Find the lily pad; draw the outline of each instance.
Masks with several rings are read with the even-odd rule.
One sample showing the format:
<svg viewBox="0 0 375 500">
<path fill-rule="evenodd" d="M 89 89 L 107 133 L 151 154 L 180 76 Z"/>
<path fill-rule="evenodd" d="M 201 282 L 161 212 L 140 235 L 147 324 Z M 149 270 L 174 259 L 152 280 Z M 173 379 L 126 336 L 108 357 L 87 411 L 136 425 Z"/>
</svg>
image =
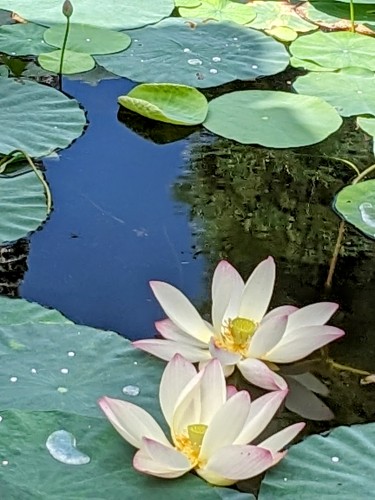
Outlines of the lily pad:
<svg viewBox="0 0 375 500">
<path fill-rule="evenodd" d="M 178 480 L 163 480 L 144 475 L 134 470 L 132 460 L 135 450 L 122 439 L 104 418 L 84 417 L 75 414 L 73 407 L 71 412 L 2 411 L 2 420 L 0 428 L 0 455 L 2 460 L 0 468 L 0 476 L 2 499 L 57 499 L 61 500 L 135 498 L 145 497 L 156 500 L 163 498 L 183 499 L 182 492 L 188 491 L 192 498 L 212 500 L 223 498 L 220 494 L 220 488 L 214 488 L 193 474 L 189 474 Z M 52 451 L 57 451 L 61 462 L 52 457 L 46 447 L 46 441 L 51 434 L 60 430 L 68 431 L 76 440 L 76 449 L 67 443 Z M 70 465 L 74 456 L 88 457 L 89 463 L 79 465 Z"/>
<path fill-rule="evenodd" d="M 208 108 L 208 104 L 204 95 L 195 88 L 183 85 L 171 84 L 143 84 L 134 88 L 125 96 L 120 96 L 118 99 L 119 103 L 126 108 L 148 118 L 168 123 L 179 125 L 194 125 L 202 123 L 206 117 Z"/>
<path fill-rule="evenodd" d="M 243 27 L 233 23 L 222 22 L 206 23 L 191 23 L 179 18 L 171 18 L 155 25 L 133 31 L 131 35 L 133 40 L 129 49 L 123 52 L 111 55 L 94 57 L 97 62 L 111 72 L 138 82 L 164 82 L 179 83 L 196 87 L 206 87 L 217 86 L 237 79 L 252 80 L 260 76 L 272 75 L 284 70 L 288 65 L 289 57 L 284 46 L 269 36 L 255 30 Z"/>
<path fill-rule="evenodd" d="M 311 61 L 305 60 L 300 59 L 294 56 L 292 56 L 290 60 L 290 65 L 293 67 L 298 68 L 302 68 L 309 71 L 314 71 L 331 72 L 336 70 L 333 68 L 329 68 L 321 66 Z"/>
<path fill-rule="evenodd" d="M 74 74 L 89 71 L 95 67 L 95 62 L 90 54 L 77 52 L 70 50 L 64 50 L 64 57 L 62 69 L 62 74 Z M 59 74 L 61 57 L 61 49 L 39 55 L 38 62 L 43 69 Z"/>
<path fill-rule="evenodd" d="M 66 49 L 77 52 L 91 54 L 110 54 L 124 50 L 131 44 L 131 39 L 127 34 L 110 30 L 103 28 L 98 28 L 82 24 L 71 24 L 67 40 Z M 44 39 L 46 43 L 55 47 L 62 48 L 66 29 L 65 25 L 57 25 L 44 31 Z"/>
<path fill-rule="evenodd" d="M 300 94 L 313 95 L 325 100 L 337 109 L 341 116 L 370 115 L 375 115 L 375 77 L 373 72 L 359 68 L 348 68 L 338 72 L 312 73 L 297 78 L 293 85 L 294 89 Z"/>
<path fill-rule="evenodd" d="M 375 456 L 375 423 L 360 425 L 354 425 L 350 427 L 338 427 L 328 434 L 311 436 L 290 448 L 286 457 L 281 463 L 267 473 L 262 483 L 258 499 L 262 500 L 281 499 L 315 500 L 324 499 L 366 499 L 372 490 L 373 480 L 373 464 L 371 458 Z"/>
<path fill-rule="evenodd" d="M 75 139 L 81 135 L 86 122 L 85 115 L 83 111 L 75 100 L 69 98 L 62 93 L 53 88 L 30 81 L 24 80 L 20 81 L 7 78 L 0 78 L 0 153 L 7 154 L 16 149 L 22 150 L 34 157 L 40 157 L 48 154 L 58 148 L 65 148 Z"/>
<path fill-rule="evenodd" d="M 350 21 L 350 5 L 330 0 L 317 0 L 319 1 L 304 2 L 297 10 L 302 10 L 304 15 L 310 20 L 319 24 L 328 25 L 339 25 L 343 26 L 343 20 Z M 356 23 L 371 25 L 375 23 L 375 13 L 371 6 L 362 1 L 360 3 L 355 1 L 355 19 Z"/>
<path fill-rule="evenodd" d="M 256 17 L 256 13 L 250 4 L 237 3 L 230 0 L 202 0 L 201 4 L 193 8 L 186 8 L 180 7 L 179 12 L 180 16 L 190 18 L 204 20 L 231 21 L 240 24 L 246 24 L 252 21 Z"/>
<path fill-rule="evenodd" d="M 297 32 L 306 32 L 316 30 L 317 26 L 303 19 L 296 13 L 294 5 L 284 2 L 276 1 L 262 0 L 260 1 L 253 1 L 252 4 L 256 14 L 256 18 L 247 26 L 258 29 L 267 30 L 279 27 L 287 27 Z"/>
<path fill-rule="evenodd" d="M 72 323 L 60 313 L 58 311 L 44 307 L 36 303 L 18 298 L 11 298 L 3 296 L 0 296 L 0 325 L 12 325 L 30 322 L 47 323 Z"/>
<path fill-rule="evenodd" d="M 2 214 L 0 218 L 0 245 L 9 242 L 15 241 L 27 235 L 38 228 L 47 217 L 47 209 L 44 188 L 34 172 L 30 172 L 14 177 L 0 176 L 0 213 Z"/>
<path fill-rule="evenodd" d="M 313 97 L 274 91 L 239 91 L 226 94 L 210 101 L 207 119 L 203 124 L 208 130 L 219 135 L 247 144 L 258 144 L 269 147 L 278 148 L 285 148 L 303 146 L 320 142 L 334 132 L 341 126 L 342 120 L 334 108 L 321 99 Z"/>
<path fill-rule="evenodd" d="M 0 27 L 0 52 L 1 52 L 11 55 L 23 56 L 30 55 L 36 55 L 53 50 L 43 41 L 43 35 L 45 31 L 45 28 L 33 23 L 28 23 L 24 24 L 20 23 L 19 24 L 5 25 Z"/>
<path fill-rule="evenodd" d="M 357 125 L 366 133 L 371 136 L 375 138 L 375 118 L 373 117 L 358 117 L 357 120 Z"/>
<path fill-rule="evenodd" d="M 75 23 L 81 23 L 93 26 L 117 30 L 136 28 L 157 22 L 170 15 L 174 7 L 174 0 L 155 0 L 151 2 L 148 0 L 126 0 L 126 2 L 120 2 L 117 0 L 106 0 L 105 4 L 96 0 L 74 0 L 74 10 L 71 20 Z M 65 24 L 66 20 L 62 13 L 62 0 L 38 0 L 38 2 L 30 2 L 30 0 L 0 0 L 0 9 L 3 9 L 15 12 L 25 19 L 46 26 L 50 26 L 56 24 Z"/>
<path fill-rule="evenodd" d="M 375 239 L 375 180 L 367 180 L 356 184 L 347 186 L 340 191 L 337 195 L 334 202 L 334 207 L 341 217 L 348 222 L 353 225 L 368 237 Z"/>
<path fill-rule="evenodd" d="M 375 71 L 375 59 L 373 56 L 375 52 L 375 39 L 368 36 L 344 31 L 327 33 L 319 31 L 314 33 L 301 37 L 294 41 L 290 46 L 290 51 L 292 55 L 300 59 L 311 61 L 321 66 L 330 68 L 339 69 L 350 67 L 359 67 Z"/>
</svg>

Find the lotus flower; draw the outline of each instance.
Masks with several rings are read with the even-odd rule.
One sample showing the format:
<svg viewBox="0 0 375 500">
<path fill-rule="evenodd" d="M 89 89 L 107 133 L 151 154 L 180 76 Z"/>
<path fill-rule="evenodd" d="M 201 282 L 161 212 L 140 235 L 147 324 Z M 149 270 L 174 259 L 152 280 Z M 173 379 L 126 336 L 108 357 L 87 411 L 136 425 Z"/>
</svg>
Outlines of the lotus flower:
<svg viewBox="0 0 375 500">
<path fill-rule="evenodd" d="M 150 414 L 140 407 L 128 402 L 104 397 L 99 400 L 99 405 L 111 423 L 124 439 L 138 449 L 133 460 L 134 467 L 139 471 L 147 474 L 164 478 L 174 478 L 179 477 L 193 469 L 204 479 L 210 483 L 223 486 L 258 475 L 278 462 L 287 453 L 280 450 L 295 437 L 305 424 L 301 423 L 292 425 L 273 435 L 256 446 L 247 444 L 260 434 L 268 424 L 283 401 L 287 391 L 274 391 L 251 402 L 247 391 L 234 392 L 232 387 L 228 398 L 223 370 L 219 360 L 212 360 L 198 373 L 192 364 L 177 354 L 167 365 L 161 380 L 159 396 L 161 409 L 169 426 L 173 444 L 170 443 L 159 425 Z"/>
<path fill-rule="evenodd" d="M 275 372 L 279 369 L 276 363 L 289 363 L 302 359 L 315 350 L 345 334 L 342 330 L 325 324 L 336 310 L 337 304 L 327 302 L 315 303 L 299 309 L 293 306 L 281 306 L 267 313 L 274 286 L 275 276 L 275 262 L 270 256 L 258 265 L 245 284 L 237 271 L 227 261 L 220 261 L 214 273 L 212 287 L 212 324 L 204 321 L 192 304 L 179 290 L 164 282 L 151 282 L 151 287 L 157 299 L 167 315 L 168 319 L 157 322 L 155 326 L 164 339 L 154 339 L 140 340 L 132 343 L 137 347 L 165 360 L 169 360 L 178 352 L 191 362 L 199 362 L 203 364 L 212 358 L 219 359 L 224 368 L 225 374 L 229 375 L 237 366 L 245 378 L 251 383 L 268 390 L 281 390 L 287 387 L 285 380 Z"/>
</svg>

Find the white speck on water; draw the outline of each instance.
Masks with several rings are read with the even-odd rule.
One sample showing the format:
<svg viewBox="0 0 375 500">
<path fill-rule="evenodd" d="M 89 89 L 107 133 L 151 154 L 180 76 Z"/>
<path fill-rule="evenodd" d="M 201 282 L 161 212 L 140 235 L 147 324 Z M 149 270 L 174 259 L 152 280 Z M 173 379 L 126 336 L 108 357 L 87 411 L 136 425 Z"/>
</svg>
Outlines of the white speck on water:
<svg viewBox="0 0 375 500">
<path fill-rule="evenodd" d="M 202 61 L 199 59 L 190 59 L 186 62 L 188 62 L 188 64 L 193 65 L 202 65 Z"/>
<path fill-rule="evenodd" d="M 362 219 L 364 223 L 371 227 L 375 227 L 375 207 L 369 202 L 363 202 L 363 203 L 359 205 L 359 209 L 361 216 Z"/>
<path fill-rule="evenodd" d="M 68 368 L 63 368 L 60 370 L 62 374 L 68 374 L 69 371 Z"/>
<path fill-rule="evenodd" d="M 37 372 L 38 371 L 34 368 L 33 368 L 30 370 L 32 374 L 36 374 Z"/>
<path fill-rule="evenodd" d="M 258 69 L 258 66 L 254 64 L 253 66 L 252 64 L 252 69 Z"/>
<path fill-rule="evenodd" d="M 184 48 L 183 51 L 185 53 L 189 53 L 192 51 L 188 48 Z"/>
<path fill-rule="evenodd" d="M 218 72 L 218 70 L 214 68 L 212 68 L 208 71 L 212 74 L 217 74 Z"/>
<path fill-rule="evenodd" d="M 68 354 L 69 357 L 74 357 L 75 356 L 75 352 L 71 351 L 69 351 Z"/>
<path fill-rule="evenodd" d="M 6 460 L 3 460 L 2 463 L 2 465 L 6 466 L 7 465 L 10 463 Z"/>
<path fill-rule="evenodd" d="M 140 388 L 137 386 L 131 385 L 127 385 L 129 386 L 124 386 L 122 389 L 123 394 L 131 396 L 135 396 L 139 395 L 140 391 Z"/>
<path fill-rule="evenodd" d="M 267 120 L 270 118 L 267 116 L 262 116 L 262 118 L 261 116 L 262 120 Z"/>
<path fill-rule="evenodd" d="M 213 56 L 215 57 L 212 57 L 212 61 L 215 62 L 220 62 L 221 60 L 221 58 L 217 56 Z"/>
<path fill-rule="evenodd" d="M 10 382 L 14 383 L 17 382 L 18 378 L 15 376 L 13 376 L 9 378 Z"/>
<path fill-rule="evenodd" d="M 46 442 L 46 447 L 53 458 L 62 463 L 70 465 L 81 465 L 88 464 L 91 460 L 89 456 L 83 453 L 76 448 L 76 439 L 72 434 L 64 430 L 59 430 L 52 433 L 48 438 Z"/>
<path fill-rule="evenodd" d="M 62 394 L 64 394 L 68 392 L 68 389 L 65 387 L 61 386 L 57 388 L 57 391 Z"/>
<path fill-rule="evenodd" d="M 338 458 L 340 457 L 334 456 L 331 458 L 331 461 L 335 463 L 339 462 L 340 459 Z"/>
<path fill-rule="evenodd" d="M 90 42 L 92 40 L 90 38 L 86 38 L 86 42 Z"/>
</svg>

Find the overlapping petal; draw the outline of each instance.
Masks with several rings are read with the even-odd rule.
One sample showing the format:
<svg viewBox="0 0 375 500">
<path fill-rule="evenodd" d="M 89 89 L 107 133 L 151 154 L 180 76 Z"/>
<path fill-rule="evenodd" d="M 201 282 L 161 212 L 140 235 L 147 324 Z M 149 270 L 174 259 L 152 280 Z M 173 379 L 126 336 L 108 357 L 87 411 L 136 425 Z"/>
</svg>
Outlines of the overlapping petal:
<svg viewBox="0 0 375 500">
<path fill-rule="evenodd" d="M 176 326 L 170 319 L 163 319 L 165 320 L 156 321 L 155 324 L 156 329 L 162 336 L 165 339 L 174 341 L 178 343 L 186 344 L 200 348 L 206 349 L 206 343 L 201 341 L 194 337 L 190 335 Z"/>
<path fill-rule="evenodd" d="M 203 361 L 210 360 L 211 356 L 208 349 L 202 349 L 194 345 L 190 345 L 169 340 L 155 339 L 146 339 L 144 340 L 138 340 L 133 342 L 134 346 L 140 349 L 166 361 L 170 361 L 175 354 L 180 354 L 192 363 Z"/>
<path fill-rule="evenodd" d="M 192 468 L 191 463 L 185 455 L 170 446 L 166 446 L 151 439 L 143 438 L 140 450 L 135 455 L 133 461 L 134 468 L 141 472 L 151 475 L 163 478 L 176 478 L 182 476 Z"/>
<path fill-rule="evenodd" d="M 306 424 L 301 422 L 289 426 L 274 434 L 259 444 L 260 447 L 270 450 L 273 454 L 281 450 L 289 443 L 302 431 Z"/>
<path fill-rule="evenodd" d="M 267 321 L 261 323 L 250 342 L 248 353 L 248 357 L 260 358 L 274 347 L 281 339 L 285 331 L 288 320 L 288 316 L 284 315 L 285 316 L 276 316 L 271 318 Z"/>
<path fill-rule="evenodd" d="M 287 327 L 287 332 L 290 332 L 298 328 L 309 326 L 324 325 L 338 309 L 338 305 L 336 303 L 324 302 L 314 303 L 299 309 L 290 315 Z"/>
<path fill-rule="evenodd" d="M 269 390 L 274 391 L 286 389 L 287 385 L 284 379 L 279 375 L 273 371 L 263 362 L 254 358 L 248 358 L 240 361 L 237 366 L 244 378 L 256 386 Z"/>
</svg>

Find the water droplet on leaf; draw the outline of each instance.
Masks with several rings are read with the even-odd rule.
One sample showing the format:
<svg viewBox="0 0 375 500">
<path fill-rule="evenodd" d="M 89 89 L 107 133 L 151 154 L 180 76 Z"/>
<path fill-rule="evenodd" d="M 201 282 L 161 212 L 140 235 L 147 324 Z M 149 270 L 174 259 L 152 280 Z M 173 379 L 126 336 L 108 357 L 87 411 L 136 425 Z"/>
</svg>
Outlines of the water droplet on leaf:
<svg viewBox="0 0 375 500">
<path fill-rule="evenodd" d="M 17 382 L 18 378 L 14 376 L 13 376 L 11 377 L 10 378 L 10 382 L 14 383 Z"/>
<path fill-rule="evenodd" d="M 334 456 L 331 458 L 331 461 L 335 463 L 339 462 L 340 459 L 338 458 L 340 457 Z"/>
<path fill-rule="evenodd" d="M 10 463 L 6 460 L 3 460 L 2 463 L 2 465 L 6 466 L 7 465 Z"/>
<path fill-rule="evenodd" d="M 57 390 L 58 392 L 63 394 L 68 392 L 68 389 L 65 387 L 61 386 L 57 388 Z"/>
<path fill-rule="evenodd" d="M 89 456 L 83 453 L 76 448 L 76 439 L 72 434 L 64 430 L 59 430 L 52 433 L 48 438 L 46 442 L 46 447 L 53 458 L 60 462 L 70 465 L 81 465 L 88 464 L 91 460 Z"/>
<path fill-rule="evenodd" d="M 212 68 L 208 71 L 212 74 L 214 74 L 218 73 L 218 70 L 214 68 Z"/>
<path fill-rule="evenodd" d="M 37 372 L 38 371 L 34 368 L 33 368 L 30 370 L 32 374 L 36 374 Z"/>
<path fill-rule="evenodd" d="M 369 202 L 364 202 L 359 206 L 360 214 L 361 212 L 361 217 L 364 223 L 371 227 L 375 227 L 375 207 Z"/>
<path fill-rule="evenodd" d="M 190 59 L 186 62 L 188 62 L 188 64 L 193 65 L 201 65 L 202 63 L 203 62 L 199 59 Z"/>
<path fill-rule="evenodd" d="M 63 368 L 60 370 L 62 374 L 66 374 L 70 371 L 66 368 Z"/>
<path fill-rule="evenodd" d="M 75 356 L 75 352 L 71 351 L 69 351 L 68 354 L 69 357 L 74 357 Z"/>
<path fill-rule="evenodd" d="M 252 69 L 258 69 L 258 66 L 254 64 L 253 66 L 252 64 Z"/>
<path fill-rule="evenodd" d="M 122 389 L 123 394 L 131 396 L 135 396 L 139 395 L 140 391 L 140 388 L 137 386 L 131 385 L 127 385 L 129 386 L 124 386 Z"/>
<path fill-rule="evenodd" d="M 90 38 L 86 38 L 86 42 L 90 42 L 92 40 Z"/>
<path fill-rule="evenodd" d="M 221 60 L 221 58 L 217 56 L 213 56 L 215 57 L 212 57 L 212 61 L 216 62 L 220 62 Z"/>
<path fill-rule="evenodd" d="M 184 48 L 183 51 L 184 53 L 188 53 L 192 51 L 188 48 Z"/>
</svg>

